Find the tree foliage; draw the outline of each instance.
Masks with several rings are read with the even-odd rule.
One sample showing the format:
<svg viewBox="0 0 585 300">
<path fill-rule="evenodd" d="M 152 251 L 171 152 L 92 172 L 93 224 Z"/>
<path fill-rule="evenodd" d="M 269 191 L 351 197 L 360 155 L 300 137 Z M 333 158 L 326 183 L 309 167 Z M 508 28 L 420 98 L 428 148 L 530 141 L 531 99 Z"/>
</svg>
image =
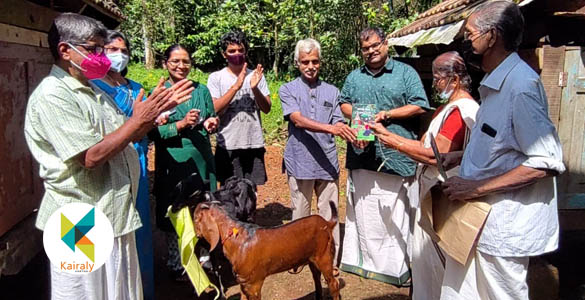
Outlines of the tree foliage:
<svg viewBox="0 0 585 300">
<path fill-rule="evenodd" d="M 219 38 L 229 30 L 238 29 L 245 32 L 250 42 L 249 61 L 254 64 L 261 63 L 266 70 L 272 70 L 276 77 L 286 78 L 294 74 L 293 55 L 294 47 L 297 41 L 310 36 L 321 42 L 323 59 L 322 75 L 325 80 L 339 85 L 347 74 L 361 63 L 358 40 L 359 32 L 367 26 L 377 26 L 389 33 L 413 20 L 417 13 L 423 11 L 440 1 L 437 0 L 241 0 L 119 0 L 120 4 L 129 19 L 122 24 L 122 30 L 126 32 L 133 45 L 132 55 L 134 59 L 145 59 L 145 40 L 150 40 L 149 46 L 159 58 L 168 45 L 181 43 L 194 53 L 194 61 L 201 69 L 218 69 L 224 62 L 219 50 Z"/>
</svg>

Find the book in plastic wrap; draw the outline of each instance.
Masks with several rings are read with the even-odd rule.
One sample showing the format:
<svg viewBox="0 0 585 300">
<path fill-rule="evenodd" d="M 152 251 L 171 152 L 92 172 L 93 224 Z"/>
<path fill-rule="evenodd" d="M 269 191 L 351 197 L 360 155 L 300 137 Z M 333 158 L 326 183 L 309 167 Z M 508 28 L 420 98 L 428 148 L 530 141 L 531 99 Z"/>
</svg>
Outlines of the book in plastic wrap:
<svg viewBox="0 0 585 300">
<path fill-rule="evenodd" d="M 376 104 L 364 104 L 356 103 L 352 105 L 352 117 L 351 128 L 354 128 L 358 130 L 357 140 L 374 141 L 375 137 L 374 133 L 370 126 L 374 124 L 376 113 Z"/>
</svg>

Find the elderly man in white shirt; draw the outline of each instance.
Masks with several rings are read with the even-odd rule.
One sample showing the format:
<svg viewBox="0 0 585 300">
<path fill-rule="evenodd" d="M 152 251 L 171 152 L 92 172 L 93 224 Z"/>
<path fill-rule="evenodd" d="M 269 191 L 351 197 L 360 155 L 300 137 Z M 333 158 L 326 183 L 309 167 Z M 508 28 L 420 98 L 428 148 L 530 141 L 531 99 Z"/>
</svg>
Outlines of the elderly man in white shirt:
<svg viewBox="0 0 585 300">
<path fill-rule="evenodd" d="M 473 199 L 489 203 L 492 208 L 479 239 L 475 253 L 464 266 L 447 257 L 444 282 L 441 291 L 441 299 L 529 299 L 526 278 L 529 257 L 556 250 L 558 243 L 558 219 L 554 177 L 565 170 L 562 160 L 562 151 L 557 133 L 548 115 L 546 95 L 539 77 L 516 53 L 522 39 L 524 20 L 517 5 L 506 0 L 487 3 L 472 14 L 466 22 L 464 46 L 467 46 L 466 58 L 470 64 L 479 66 L 486 74 L 480 85 L 481 103 L 471 135 L 461 163 L 460 177 L 452 177 L 443 184 L 444 190 L 451 200 L 464 201 Z M 452 155 L 448 160 L 455 160 Z"/>
</svg>

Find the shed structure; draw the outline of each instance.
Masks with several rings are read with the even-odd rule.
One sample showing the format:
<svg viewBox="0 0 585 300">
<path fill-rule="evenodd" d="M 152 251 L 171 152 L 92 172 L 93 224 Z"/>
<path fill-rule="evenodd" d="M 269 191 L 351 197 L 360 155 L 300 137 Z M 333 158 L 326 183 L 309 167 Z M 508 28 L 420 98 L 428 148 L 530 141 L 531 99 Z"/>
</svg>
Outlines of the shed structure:
<svg viewBox="0 0 585 300">
<path fill-rule="evenodd" d="M 112 0 L 1 0 L 0 5 L 0 131 L 2 138 L 0 145 L 0 160 L 3 170 L 0 174 L 0 276 L 4 274 L 9 275 L 17 273 L 35 254 L 42 250 L 41 232 L 34 227 L 35 211 L 39 206 L 43 191 L 42 183 L 38 175 L 38 166 L 31 155 L 26 144 L 23 133 L 24 119 L 28 98 L 36 86 L 49 72 L 53 61 L 48 45 L 47 34 L 54 18 L 63 12 L 74 12 L 89 16 L 101 21 L 109 28 L 115 28 L 125 17 Z"/>
</svg>

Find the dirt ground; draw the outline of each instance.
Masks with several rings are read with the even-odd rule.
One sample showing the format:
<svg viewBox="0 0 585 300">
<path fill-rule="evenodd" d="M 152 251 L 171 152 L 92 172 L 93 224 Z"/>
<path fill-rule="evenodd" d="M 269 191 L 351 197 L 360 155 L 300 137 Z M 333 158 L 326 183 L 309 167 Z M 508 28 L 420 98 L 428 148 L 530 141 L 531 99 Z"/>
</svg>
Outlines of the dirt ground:
<svg viewBox="0 0 585 300">
<path fill-rule="evenodd" d="M 278 145 L 267 146 L 267 151 L 265 156 L 268 181 L 265 185 L 258 188 L 257 216 L 257 223 L 266 226 L 272 226 L 282 224 L 291 220 L 292 212 L 290 208 L 290 201 L 286 175 L 282 173 L 282 160 L 283 148 Z M 314 284 L 309 268 L 304 268 L 300 274 L 279 273 L 268 277 L 263 286 L 262 293 L 262 299 L 268 300 L 285 299 L 300 299 L 305 300 L 314 299 Z M 403 300 L 409 299 L 409 288 L 399 288 L 373 280 L 364 279 L 358 276 L 347 273 L 341 271 L 340 279 L 341 293 L 342 299 L 386 300 L 384 299 Z M 198 299 L 188 284 L 174 282 L 170 280 L 165 271 L 166 250 L 163 234 L 155 230 L 155 269 L 160 271 L 155 278 L 157 299 L 170 299 L 177 300 Z M 340 205 L 339 209 L 341 228 L 345 219 L 345 185 L 347 173 L 344 167 L 344 157 L 340 157 L 341 172 L 340 183 Z M 244 299 L 237 285 L 229 288 L 226 294 L 229 300 Z M 328 293 L 325 282 L 322 278 L 323 289 Z M 313 210 L 315 213 L 315 206 L 316 200 L 313 200 Z"/>
<path fill-rule="evenodd" d="M 267 146 L 266 163 L 269 179 L 266 185 L 259 187 L 257 222 L 262 225 L 271 226 L 290 221 L 291 213 L 288 187 L 285 176 L 281 171 L 283 147 L 277 145 Z M 558 300 L 559 284 L 559 275 L 557 269 L 546 260 L 551 260 L 569 267 L 570 282 L 574 274 L 582 275 L 582 253 L 583 237 L 578 243 L 582 247 L 564 246 L 568 249 L 575 249 L 568 255 L 553 255 L 557 258 L 536 257 L 531 260 L 527 276 L 531 300 Z M 50 289 L 49 262 L 43 250 L 17 275 L 0 277 L 0 299 L 49 299 Z M 154 235 L 155 278 L 155 299 L 170 300 L 213 299 L 208 293 L 197 298 L 190 283 L 172 281 L 166 267 L 167 250 L 164 234 L 155 228 Z M 269 276 L 265 282 L 262 291 L 262 300 L 314 299 L 314 286 L 309 269 L 305 267 L 300 274 L 290 274 L 286 272 Z M 386 299 L 405 300 L 409 299 L 409 288 L 399 288 L 373 280 L 368 280 L 342 271 L 340 277 L 341 294 L 343 299 L 381 300 Z M 340 221 L 343 225 L 345 218 L 345 191 L 346 171 L 342 166 L 340 182 Z M 238 286 L 230 286 L 227 292 L 228 300 L 243 299 Z M 579 291 L 576 287 L 560 289 L 561 293 L 569 294 Z M 576 277 L 577 283 L 569 282 L 573 287 L 583 283 L 582 277 Z M 339 165 L 344 166 L 343 156 Z M 568 297 L 562 299 L 582 299 Z M 585 289 L 585 285 L 582 285 L 581 289 Z M 324 280 L 322 285 L 326 287 Z"/>
</svg>

